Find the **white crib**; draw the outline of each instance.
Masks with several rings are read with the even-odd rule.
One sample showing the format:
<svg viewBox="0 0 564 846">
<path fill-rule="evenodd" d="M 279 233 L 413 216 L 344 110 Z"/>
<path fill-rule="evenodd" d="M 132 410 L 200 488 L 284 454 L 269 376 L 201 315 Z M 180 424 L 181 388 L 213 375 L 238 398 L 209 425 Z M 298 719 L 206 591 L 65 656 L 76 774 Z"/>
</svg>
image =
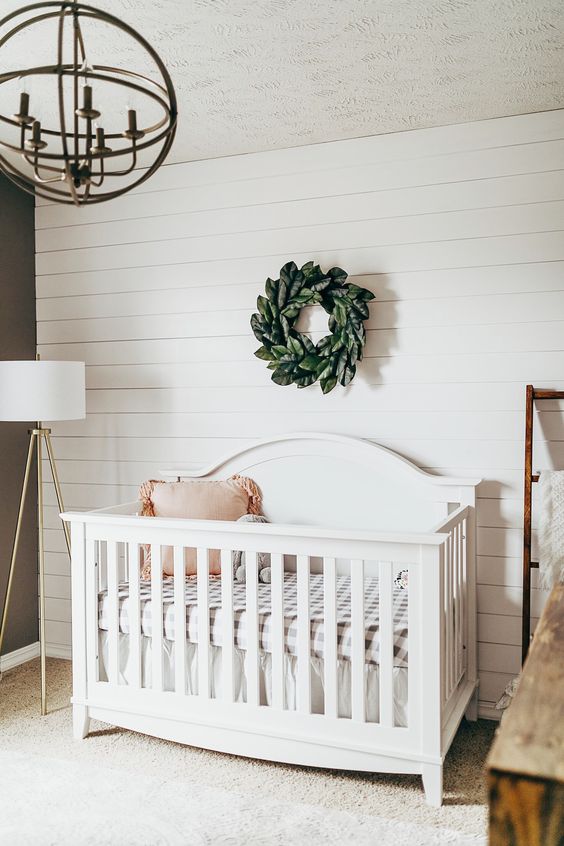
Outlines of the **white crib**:
<svg viewBox="0 0 564 846">
<path fill-rule="evenodd" d="M 442 804 L 442 764 L 462 717 L 477 718 L 475 559 L 475 489 L 480 480 L 431 476 L 393 452 L 370 442 L 335 435 L 297 434 L 260 442 L 204 470 L 173 469 L 161 472 L 166 477 L 226 478 L 236 472 L 252 477 L 262 489 L 268 525 L 138 517 L 139 503 L 62 516 L 71 523 L 72 551 L 73 711 L 75 737 L 87 737 L 90 718 L 183 743 L 245 756 L 302 765 L 375 772 L 421 773 L 428 803 Z M 397 668 L 396 573 L 406 569 L 409 583 L 404 597 L 408 649 L 403 668 Z M 245 612 L 235 610 L 231 551 L 246 551 Z M 192 611 L 187 609 L 183 548 L 196 548 L 198 573 Z M 377 660 L 367 661 L 368 592 L 378 591 L 378 620 L 370 629 L 377 642 Z M 190 640 L 179 625 L 172 644 L 167 631 L 167 614 L 189 622 L 191 612 L 197 616 L 197 637 Z M 258 552 L 271 553 L 272 580 L 269 587 L 257 583 Z M 295 591 L 293 655 L 288 656 L 287 588 L 290 583 Z M 163 580 L 159 564 L 163 545 L 174 548 L 174 581 Z M 150 544 L 153 576 L 150 586 L 140 581 L 140 550 Z M 323 654 L 312 674 L 312 626 L 322 627 Z M 221 583 L 208 579 L 208 553 L 221 549 Z M 267 680 L 265 691 L 265 649 L 260 637 L 266 590 L 269 633 Z M 337 585 L 345 586 L 350 608 L 343 623 L 337 610 Z M 322 591 L 321 615 L 312 615 L 312 586 Z M 341 654 L 341 624 L 347 629 L 347 656 Z M 288 661 L 292 661 L 294 694 L 288 694 Z M 244 617 L 245 649 L 235 640 Z M 153 625 L 148 635 L 144 620 L 149 607 Z M 398 675 L 404 696 L 398 717 Z M 123 595 L 127 595 L 127 628 L 124 623 Z M 100 631 L 100 607 L 104 607 L 104 631 Z M 212 620 L 210 597 L 217 595 Z"/>
</svg>

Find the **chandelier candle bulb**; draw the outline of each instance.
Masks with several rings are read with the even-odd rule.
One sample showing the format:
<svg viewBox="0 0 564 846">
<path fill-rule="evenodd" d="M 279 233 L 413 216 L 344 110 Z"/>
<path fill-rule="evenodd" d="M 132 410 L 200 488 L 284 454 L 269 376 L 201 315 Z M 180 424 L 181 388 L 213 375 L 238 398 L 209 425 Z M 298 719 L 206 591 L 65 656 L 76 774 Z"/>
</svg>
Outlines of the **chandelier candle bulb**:
<svg viewBox="0 0 564 846">
<path fill-rule="evenodd" d="M 76 115 L 87 120 L 94 120 L 100 116 L 100 112 L 92 108 L 92 87 L 86 83 L 82 88 L 83 94 L 83 103 L 82 108 L 76 110 Z"/>
<path fill-rule="evenodd" d="M 90 148 L 92 155 L 100 155 L 111 152 L 111 148 L 106 146 L 105 137 L 105 132 L 103 128 L 95 125 L 96 144 Z"/>
<path fill-rule="evenodd" d="M 131 140 L 138 140 L 144 137 L 145 133 L 137 128 L 137 113 L 135 109 L 131 108 L 128 111 L 128 129 L 122 134 L 126 137 Z"/>
<path fill-rule="evenodd" d="M 32 124 L 32 135 L 31 139 L 26 142 L 28 147 L 36 151 L 43 149 L 47 146 L 46 142 L 42 141 L 41 136 L 41 124 L 39 120 L 34 120 Z"/>
<path fill-rule="evenodd" d="M 22 119 L 25 117 L 29 118 L 29 102 L 30 98 L 28 92 L 22 91 L 20 95 L 20 99 L 19 114 Z"/>
<path fill-rule="evenodd" d="M 11 117 L 21 126 L 24 125 L 24 126 L 33 123 L 34 119 L 33 117 L 29 115 L 29 94 L 23 90 L 20 93 L 20 97 L 19 112 Z"/>
<path fill-rule="evenodd" d="M 92 86 L 84 84 L 83 89 L 83 110 L 92 110 Z"/>
</svg>

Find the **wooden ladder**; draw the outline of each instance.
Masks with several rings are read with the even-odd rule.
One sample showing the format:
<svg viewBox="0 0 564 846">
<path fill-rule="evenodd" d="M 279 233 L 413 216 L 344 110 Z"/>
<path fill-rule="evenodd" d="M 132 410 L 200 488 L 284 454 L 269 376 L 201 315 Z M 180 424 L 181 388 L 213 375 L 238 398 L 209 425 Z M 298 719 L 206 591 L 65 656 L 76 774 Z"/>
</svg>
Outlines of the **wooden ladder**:
<svg viewBox="0 0 564 846">
<path fill-rule="evenodd" d="M 533 451 L 534 409 L 535 401 L 564 399 L 564 391 L 559 391 L 544 389 L 536 389 L 531 385 L 527 385 L 526 392 L 525 441 L 524 505 L 524 531 L 522 583 L 523 587 L 522 628 L 522 664 L 526 659 L 530 643 L 531 613 L 531 568 L 538 568 L 540 562 L 531 560 L 532 518 L 532 484 L 539 482 L 540 474 L 533 474 Z"/>
</svg>

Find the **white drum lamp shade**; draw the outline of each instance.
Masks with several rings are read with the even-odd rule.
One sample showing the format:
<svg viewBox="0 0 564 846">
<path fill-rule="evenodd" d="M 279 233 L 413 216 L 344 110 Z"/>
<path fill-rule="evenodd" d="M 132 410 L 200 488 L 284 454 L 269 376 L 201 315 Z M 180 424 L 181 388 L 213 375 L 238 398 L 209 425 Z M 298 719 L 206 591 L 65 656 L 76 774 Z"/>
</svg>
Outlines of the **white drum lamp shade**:
<svg viewBox="0 0 564 846">
<path fill-rule="evenodd" d="M 0 421 L 65 421 L 85 418 L 85 362 L 66 361 L 0 361 Z"/>
</svg>

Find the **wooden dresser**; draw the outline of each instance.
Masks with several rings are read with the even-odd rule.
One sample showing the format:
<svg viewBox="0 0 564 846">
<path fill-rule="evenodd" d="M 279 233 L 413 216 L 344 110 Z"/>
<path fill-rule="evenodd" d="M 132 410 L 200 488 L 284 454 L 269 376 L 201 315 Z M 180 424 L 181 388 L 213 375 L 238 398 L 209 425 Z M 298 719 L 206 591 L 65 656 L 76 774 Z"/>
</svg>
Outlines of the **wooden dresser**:
<svg viewBox="0 0 564 846">
<path fill-rule="evenodd" d="M 564 842 L 564 583 L 554 588 L 539 622 L 523 672 L 518 692 L 498 731 L 487 763 L 490 819 L 489 846 L 563 846 Z"/>
</svg>

